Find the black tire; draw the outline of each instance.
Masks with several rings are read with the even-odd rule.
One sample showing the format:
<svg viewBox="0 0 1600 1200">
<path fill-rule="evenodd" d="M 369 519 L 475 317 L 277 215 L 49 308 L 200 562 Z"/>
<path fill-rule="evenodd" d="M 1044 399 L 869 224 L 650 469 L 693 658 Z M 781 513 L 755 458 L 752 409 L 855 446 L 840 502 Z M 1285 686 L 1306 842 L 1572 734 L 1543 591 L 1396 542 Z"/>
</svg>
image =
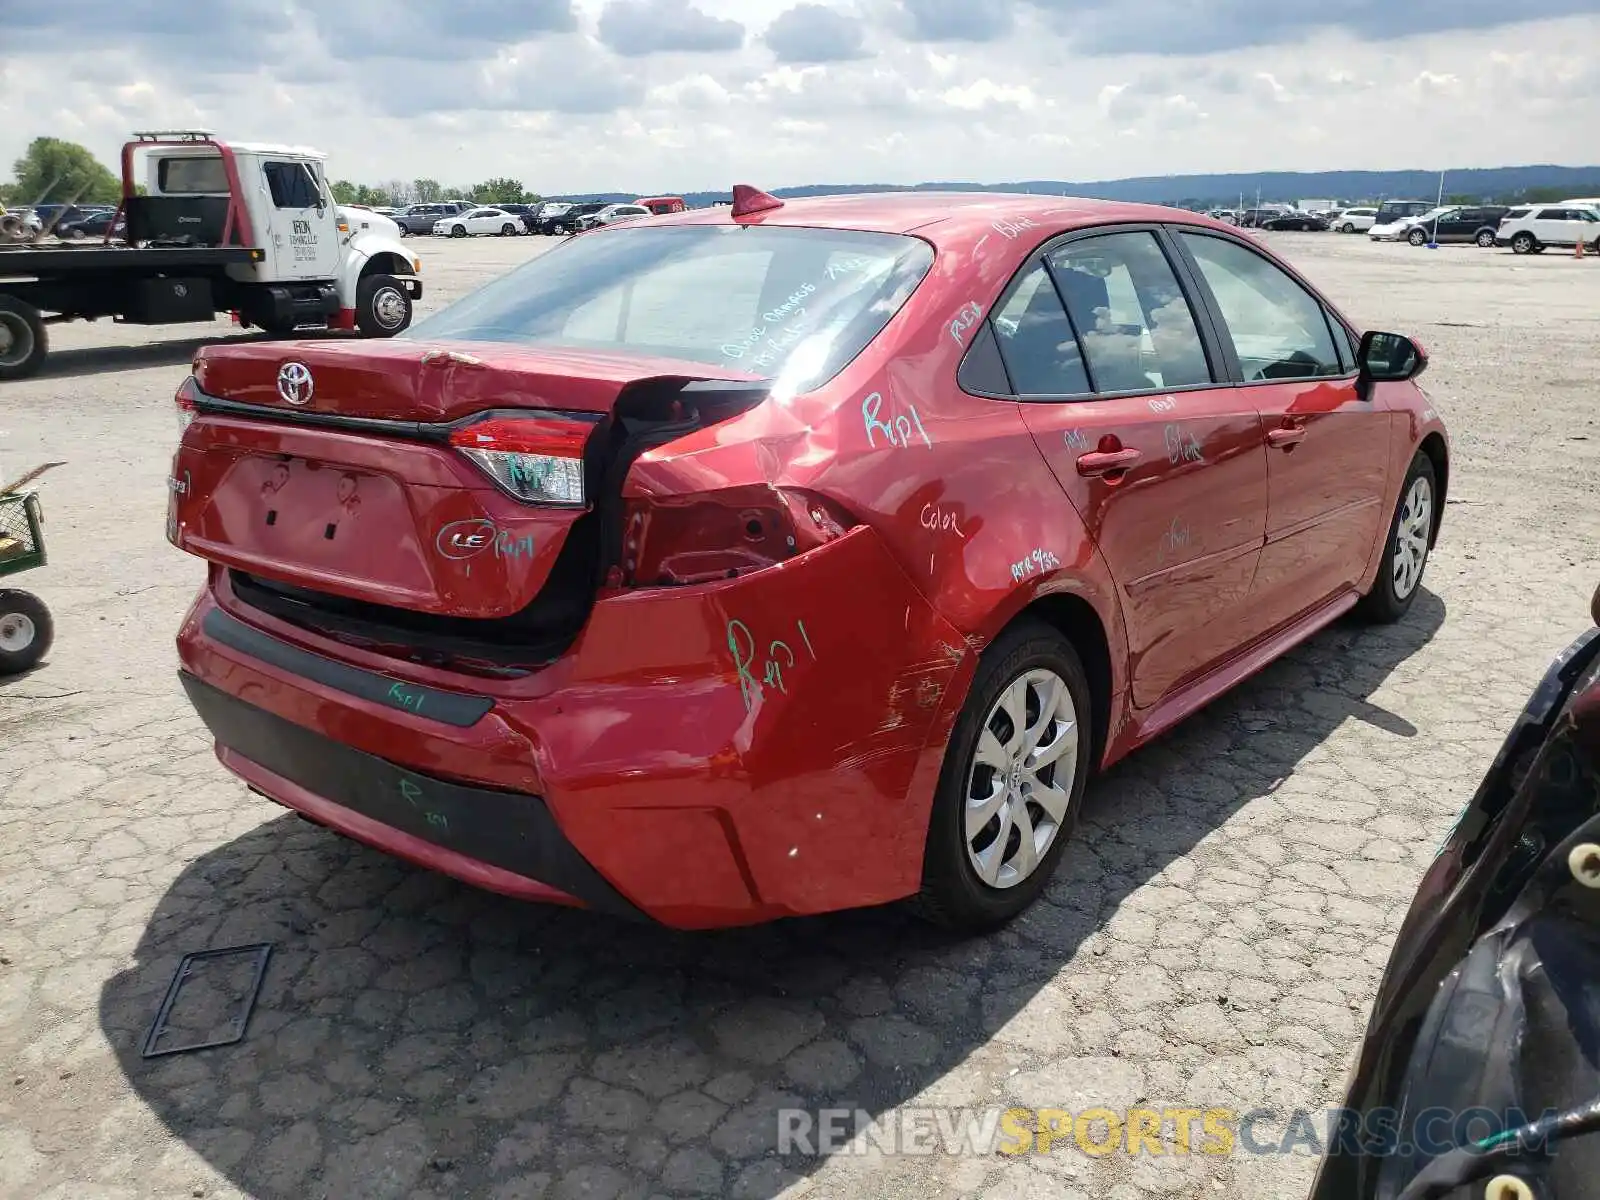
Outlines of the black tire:
<svg viewBox="0 0 1600 1200">
<path fill-rule="evenodd" d="M 22 590 L 0 589 L 0 675 L 14 675 L 32 669 L 51 648 L 54 634 L 52 617 L 44 603 L 31 593 Z"/>
<path fill-rule="evenodd" d="M 1439 520 L 1438 484 L 1433 464 L 1428 455 L 1419 450 L 1414 456 L 1402 485 L 1383 547 L 1377 576 L 1370 591 L 1362 598 L 1355 610 L 1358 617 L 1372 623 L 1395 623 L 1406 614 L 1421 589 L 1433 536 Z M 1408 497 L 1419 479 L 1426 479 L 1429 504 L 1428 531 L 1416 580 L 1404 596 L 1397 594 L 1394 575 L 1397 556 L 1401 555 L 1400 528 Z"/>
<path fill-rule="evenodd" d="M 1484 248 L 1492 248 L 1494 244 L 1496 234 L 1494 230 L 1488 229 L 1483 229 L 1477 233 L 1474 240 L 1479 247 Z"/>
<path fill-rule="evenodd" d="M 516 226 L 510 223 L 506 223 L 502 227 L 500 231 L 501 236 L 515 236 L 516 232 Z"/>
<path fill-rule="evenodd" d="M 1414 228 L 1407 233 L 1407 242 L 1414 247 L 1420 247 L 1426 244 L 1428 240 L 1427 230 L 1420 228 Z"/>
<path fill-rule="evenodd" d="M 1345 234 L 1352 234 L 1357 231 L 1354 224 L 1350 222 L 1346 222 L 1338 227 L 1338 232 Z"/>
<path fill-rule="evenodd" d="M 409 236 L 409 231 L 405 224 L 397 222 L 397 233 L 398 237 L 403 238 Z"/>
<path fill-rule="evenodd" d="M 30 304 L 11 296 L 0 294 L 0 382 L 28 378 L 39 370 L 48 353 L 48 335 L 40 312 Z"/>
<path fill-rule="evenodd" d="M 566 227 L 561 224 L 557 224 L 554 228 L 554 234 L 557 236 L 563 236 L 568 232 Z"/>
<path fill-rule="evenodd" d="M 392 337 L 405 330 L 413 319 L 413 304 L 407 291 L 394 276 L 385 274 L 372 274 L 362 278 L 358 285 L 355 319 L 360 334 L 369 337 Z"/>
<path fill-rule="evenodd" d="M 1514 253 L 1523 254 L 1535 252 L 1539 247 L 1534 235 L 1526 231 L 1520 231 L 1511 238 L 1511 247 Z"/>
<path fill-rule="evenodd" d="M 913 911 L 930 922 L 961 933 L 979 933 L 1001 926 L 1028 908 L 1048 884 L 1076 824 L 1092 759 L 1091 689 L 1074 645 L 1055 629 L 1041 622 L 1025 618 L 1007 629 L 982 655 L 965 705 L 950 737 L 931 812 L 925 847 L 922 890 L 910 901 Z M 1009 887 L 997 888 L 980 879 L 969 858 L 965 826 L 967 781 L 984 723 L 1003 691 L 1026 670 L 1048 668 L 1065 682 L 1078 716 L 1078 742 L 1074 773 L 1066 809 L 1055 836 L 1031 874 Z"/>
<path fill-rule="evenodd" d="M 451 227 L 450 236 L 454 238 L 463 238 L 468 236 L 466 228 L 462 224 L 458 224 Z"/>
</svg>

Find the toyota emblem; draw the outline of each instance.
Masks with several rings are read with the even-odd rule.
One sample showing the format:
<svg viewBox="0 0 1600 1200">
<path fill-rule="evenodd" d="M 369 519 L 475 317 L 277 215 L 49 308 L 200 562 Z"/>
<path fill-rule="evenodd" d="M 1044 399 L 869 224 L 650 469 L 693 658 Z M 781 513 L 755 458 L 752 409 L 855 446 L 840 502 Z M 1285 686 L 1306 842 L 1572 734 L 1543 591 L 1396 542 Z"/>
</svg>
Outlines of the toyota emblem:
<svg viewBox="0 0 1600 1200">
<path fill-rule="evenodd" d="M 281 367 L 277 377 L 277 389 L 281 397 L 290 405 L 303 406 L 311 401 L 313 394 L 313 380 L 309 368 L 301 362 L 288 362 Z"/>
</svg>

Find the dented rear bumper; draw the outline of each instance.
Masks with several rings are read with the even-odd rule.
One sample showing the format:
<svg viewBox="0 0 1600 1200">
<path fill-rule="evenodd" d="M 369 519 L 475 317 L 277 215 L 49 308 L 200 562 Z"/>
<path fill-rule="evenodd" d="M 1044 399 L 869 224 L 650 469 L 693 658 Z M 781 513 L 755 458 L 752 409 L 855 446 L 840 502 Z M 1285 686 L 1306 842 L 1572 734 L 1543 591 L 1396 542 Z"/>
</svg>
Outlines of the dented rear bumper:
<svg viewBox="0 0 1600 1200">
<path fill-rule="evenodd" d="M 645 917 L 682 929 L 731 925 L 892 901 L 918 890 L 928 815 L 946 743 L 975 663 L 962 636 L 933 611 L 869 527 L 860 528 L 778 566 L 714 584 L 611 593 L 598 600 L 581 635 L 559 662 L 524 679 L 482 679 L 409 667 L 343 646 L 240 604 L 217 573 L 186 619 L 177 641 L 186 685 L 218 743 L 219 758 L 258 790 L 360 840 L 495 891 Z"/>
</svg>

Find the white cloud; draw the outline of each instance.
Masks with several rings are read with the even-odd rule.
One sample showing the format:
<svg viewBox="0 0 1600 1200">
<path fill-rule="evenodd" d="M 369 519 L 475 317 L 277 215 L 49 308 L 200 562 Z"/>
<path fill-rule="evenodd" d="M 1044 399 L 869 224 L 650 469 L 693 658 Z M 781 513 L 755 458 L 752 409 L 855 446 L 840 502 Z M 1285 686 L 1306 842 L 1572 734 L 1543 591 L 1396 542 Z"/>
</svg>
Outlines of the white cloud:
<svg viewBox="0 0 1600 1200">
<path fill-rule="evenodd" d="M 303 0 L 253 0 L 184 11 L 189 18 L 107 26 L 111 43 L 88 48 L 81 34 L 101 0 L 28 5 L 28 27 L 8 26 L 0 68 L 0 170 L 43 133 L 81 140 L 111 165 L 130 129 L 165 124 L 214 128 L 228 138 L 320 145 L 335 176 L 376 181 L 427 176 L 461 182 L 509 174 L 544 192 L 631 190 L 674 193 L 748 181 L 761 185 L 949 180 L 1096 179 L 1168 173 L 1596 161 L 1589 125 L 1572 115 L 1600 93 L 1600 70 L 1581 49 L 1600 43 L 1600 15 L 1390 38 L 1305 26 L 1269 54 L 1250 46 L 1166 56 L 1062 38 L 1043 0 L 1007 0 L 981 28 L 943 0 L 830 0 L 794 15 L 797 0 L 636 0 L 613 8 L 608 40 L 601 35 L 607 0 L 544 0 L 500 12 L 490 0 L 438 8 L 465 14 L 448 37 L 420 17 L 400 23 L 438 36 L 386 36 L 354 57 L 352 29 L 397 9 L 381 0 L 350 0 L 330 11 Z M 222 56 L 202 49 L 224 31 L 249 43 L 249 54 Z M 178 9 L 179 0 L 154 0 L 136 9 Z M 732 29 L 729 20 L 751 31 L 735 49 Z M 1378 138 L 1373 130 L 1399 128 L 1406 137 Z M 767 36 L 787 20 L 788 38 Z"/>
</svg>

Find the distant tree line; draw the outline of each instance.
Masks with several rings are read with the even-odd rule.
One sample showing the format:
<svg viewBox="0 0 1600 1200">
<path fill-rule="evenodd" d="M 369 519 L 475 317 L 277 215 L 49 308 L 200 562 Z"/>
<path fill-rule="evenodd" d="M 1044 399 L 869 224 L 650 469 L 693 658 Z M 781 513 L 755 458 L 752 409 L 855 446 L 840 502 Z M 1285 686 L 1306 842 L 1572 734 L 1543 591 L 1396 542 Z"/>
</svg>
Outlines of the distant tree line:
<svg viewBox="0 0 1600 1200">
<path fill-rule="evenodd" d="M 1317 172 L 1250 175 L 1149 177 L 1089 183 L 1033 181 L 989 185 L 955 182 L 902 185 L 866 184 L 814 185 L 773 189 L 780 198 L 842 193 L 931 190 L 1014 191 L 1165 203 L 1195 209 L 1235 206 L 1242 190 L 1246 205 L 1255 203 L 1258 187 L 1261 201 L 1283 202 L 1310 196 L 1335 198 L 1348 206 L 1393 197 L 1426 199 L 1437 193 L 1425 183 L 1438 177 L 1424 172 Z M 71 203 L 116 203 L 121 193 L 119 178 L 83 146 L 56 137 L 36 137 L 12 166 L 13 181 L 0 183 L 0 204 Z M 1454 182 L 1485 185 L 1480 193 L 1454 192 L 1446 197 L 1449 203 L 1549 203 L 1572 197 L 1600 195 L 1600 168 L 1534 166 L 1468 170 L 1446 174 Z M 338 179 L 330 184 L 336 202 L 377 207 L 460 199 L 478 204 L 535 203 L 545 198 L 515 178 L 495 177 L 471 186 L 446 186 L 436 179 L 393 180 L 373 185 Z M 614 202 L 630 200 L 641 193 L 566 194 L 560 198 Z M 683 196 L 690 205 L 701 206 L 729 198 L 727 192 L 694 192 Z M 1186 182 L 1192 195 L 1173 200 Z"/>
</svg>

